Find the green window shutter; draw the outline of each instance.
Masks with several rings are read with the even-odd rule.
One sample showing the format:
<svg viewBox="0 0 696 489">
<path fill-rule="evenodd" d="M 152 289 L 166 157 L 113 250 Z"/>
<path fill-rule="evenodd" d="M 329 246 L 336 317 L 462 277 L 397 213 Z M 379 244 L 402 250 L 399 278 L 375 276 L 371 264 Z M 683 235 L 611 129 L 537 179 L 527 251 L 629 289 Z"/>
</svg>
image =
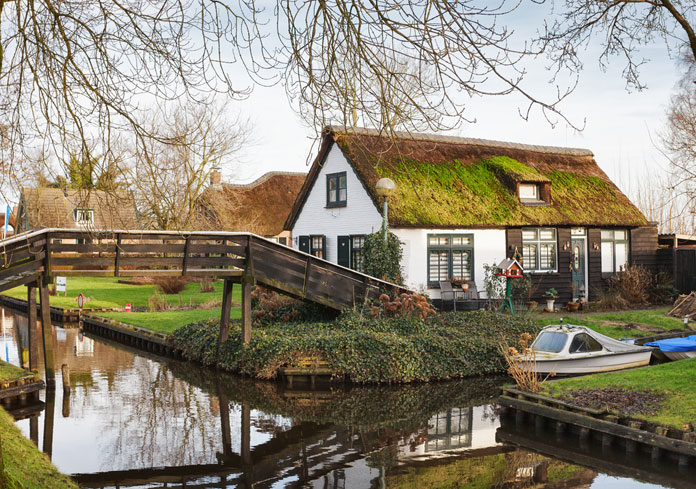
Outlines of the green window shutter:
<svg viewBox="0 0 696 489">
<path fill-rule="evenodd" d="M 338 240 L 337 261 L 338 265 L 346 267 L 350 267 L 350 236 L 338 236 Z"/>
<path fill-rule="evenodd" d="M 306 253 L 310 254 L 310 237 L 308 236 L 300 236 L 299 239 L 299 250 Z"/>
</svg>

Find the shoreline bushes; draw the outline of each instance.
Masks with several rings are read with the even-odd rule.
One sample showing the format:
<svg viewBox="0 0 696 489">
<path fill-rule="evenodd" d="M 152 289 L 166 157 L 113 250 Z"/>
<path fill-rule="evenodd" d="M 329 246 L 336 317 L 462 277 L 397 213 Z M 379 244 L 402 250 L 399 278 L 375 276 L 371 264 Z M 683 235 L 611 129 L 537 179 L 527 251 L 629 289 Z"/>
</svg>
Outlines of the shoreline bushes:
<svg viewBox="0 0 696 489">
<path fill-rule="evenodd" d="M 441 380 L 505 372 L 507 367 L 499 351 L 500 344 L 514 345 L 521 333 L 527 332 L 534 335 L 539 328 L 531 317 L 520 315 L 513 316 L 486 311 L 439 314 L 422 319 L 418 316 L 394 317 L 383 315 L 373 318 L 353 312 L 343 314 L 333 322 L 274 323 L 252 329 L 251 343 L 243 348 L 241 344 L 241 329 L 239 323 L 231 324 L 229 341 L 218 349 L 219 322 L 214 320 L 190 324 L 174 332 L 171 337 L 176 347 L 182 350 L 185 358 L 257 378 L 269 379 L 277 377 L 280 368 L 296 365 L 300 358 L 312 356 L 326 361 L 335 378 L 346 378 L 355 383 L 399 383 Z"/>
</svg>

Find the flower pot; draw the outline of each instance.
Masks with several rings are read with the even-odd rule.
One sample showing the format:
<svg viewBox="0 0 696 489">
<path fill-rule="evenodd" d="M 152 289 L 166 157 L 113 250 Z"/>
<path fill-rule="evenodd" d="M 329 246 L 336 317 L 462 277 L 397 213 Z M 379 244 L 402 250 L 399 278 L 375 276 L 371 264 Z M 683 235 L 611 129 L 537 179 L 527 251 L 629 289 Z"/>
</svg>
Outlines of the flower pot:
<svg viewBox="0 0 696 489">
<path fill-rule="evenodd" d="M 554 309 L 554 307 L 555 299 L 546 299 L 547 309 L 551 310 L 552 312 Z"/>
<path fill-rule="evenodd" d="M 577 302 L 569 302 L 566 306 L 568 311 L 571 312 L 577 312 L 579 308 L 580 304 Z"/>
<path fill-rule="evenodd" d="M 469 284 L 467 283 L 463 283 L 462 286 L 461 285 L 463 291 L 466 292 L 469 290 Z"/>
<path fill-rule="evenodd" d="M 538 305 L 538 302 L 534 301 L 530 301 L 526 303 L 528 311 L 529 310 L 536 310 Z"/>
</svg>

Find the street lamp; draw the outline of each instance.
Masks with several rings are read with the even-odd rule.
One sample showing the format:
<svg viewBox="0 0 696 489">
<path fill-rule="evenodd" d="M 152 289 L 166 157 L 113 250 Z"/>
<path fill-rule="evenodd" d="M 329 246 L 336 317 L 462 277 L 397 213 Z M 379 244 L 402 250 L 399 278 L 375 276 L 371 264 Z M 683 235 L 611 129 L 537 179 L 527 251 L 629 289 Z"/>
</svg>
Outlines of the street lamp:
<svg viewBox="0 0 696 489">
<path fill-rule="evenodd" d="M 392 195 L 396 188 L 395 183 L 391 179 L 387 178 L 382 178 L 376 182 L 376 192 L 378 196 L 383 197 L 383 221 L 382 225 L 385 245 L 387 242 L 388 211 L 388 197 Z"/>
</svg>

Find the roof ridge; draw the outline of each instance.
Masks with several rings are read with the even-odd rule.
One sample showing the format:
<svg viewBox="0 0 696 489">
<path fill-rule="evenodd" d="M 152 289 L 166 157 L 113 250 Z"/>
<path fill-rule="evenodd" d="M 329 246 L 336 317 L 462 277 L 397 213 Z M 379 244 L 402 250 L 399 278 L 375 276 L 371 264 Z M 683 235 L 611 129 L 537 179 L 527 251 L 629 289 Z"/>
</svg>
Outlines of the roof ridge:
<svg viewBox="0 0 696 489">
<path fill-rule="evenodd" d="M 400 139 L 406 139 L 427 141 L 431 142 L 503 148 L 529 151 L 548 154 L 554 154 L 576 156 L 594 156 L 594 153 L 588 149 L 525 144 L 522 143 L 456 136 L 420 133 L 412 133 L 401 131 L 394 131 L 393 134 Z M 353 134 L 382 137 L 389 135 L 386 131 L 359 127 L 335 126 L 329 125 L 324 129 L 324 133 L 345 134 L 349 135 Z"/>
<path fill-rule="evenodd" d="M 306 177 L 308 173 L 300 172 L 271 171 L 269 171 L 253 181 L 245 184 L 226 183 L 222 184 L 224 187 L 241 188 L 252 188 L 262 184 L 269 180 L 271 178 L 277 176 L 299 176 Z"/>
</svg>

